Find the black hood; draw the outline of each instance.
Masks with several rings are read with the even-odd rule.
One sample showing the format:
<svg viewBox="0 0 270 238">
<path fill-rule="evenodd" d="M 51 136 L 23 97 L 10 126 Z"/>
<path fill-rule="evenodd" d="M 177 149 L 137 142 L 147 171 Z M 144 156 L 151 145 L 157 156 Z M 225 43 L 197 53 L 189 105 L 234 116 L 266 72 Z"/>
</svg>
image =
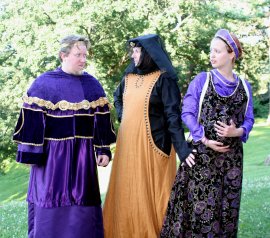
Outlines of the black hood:
<svg viewBox="0 0 270 238">
<path fill-rule="evenodd" d="M 148 34 L 150 35 L 145 35 L 141 36 L 128 40 L 128 46 L 129 44 L 132 48 L 133 45 L 138 45 L 144 48 L 144 49 L 150 56 L 159 70 L 166 72 L 169 76 L 171 78 L 175 80 L 178 80 L 177 74 L 167 53 L 160 38 L 157 34 Z M 139 69 L 135 67 L 133 59 L 130 64 L 125 71 L 126 74 L 131 73 L 135 73 L 135 74 L 139 73 Z"/>
</svg>

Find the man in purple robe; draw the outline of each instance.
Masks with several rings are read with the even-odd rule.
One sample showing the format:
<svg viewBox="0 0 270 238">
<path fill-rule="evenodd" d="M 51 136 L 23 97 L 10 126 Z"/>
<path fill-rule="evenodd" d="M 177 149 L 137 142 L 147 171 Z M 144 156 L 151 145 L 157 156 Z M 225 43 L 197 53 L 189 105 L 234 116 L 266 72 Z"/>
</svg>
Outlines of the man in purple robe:
<svg viewBox="0 0 270 238">
<path fill-rule="evenodd" d="M 110 145 L 115 142 L 115 135 L 110 117 L 109 103 L 102 87 L 96 78 L 83 71 L 85 67 L 89 42 L 84 36 L 71 35 L 64 38 L 61 42 L 59 57 L 62 64 L 59 68 L 42 74 L 34 81 L 23 100 L 23 104 L 13 138 L 18 144 L 17 162 L 31 164 L 31 170 L 27 197 L 28 205 L 28 238 L 103 238 L 103 226 L 100 194 L 98 181 L 97 166 L 107 166 L 111 158 Z"/>
</svg>

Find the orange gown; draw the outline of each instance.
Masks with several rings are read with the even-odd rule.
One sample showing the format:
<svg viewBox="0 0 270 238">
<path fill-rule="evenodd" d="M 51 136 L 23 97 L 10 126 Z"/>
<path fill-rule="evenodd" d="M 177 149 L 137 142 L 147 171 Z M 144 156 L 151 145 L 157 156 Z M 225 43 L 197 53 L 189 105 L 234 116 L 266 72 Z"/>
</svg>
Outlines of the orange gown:
<svg viewBox="0 0 270 238">
<path fill-rule="evenodd" d="M 151 92 L 160 75 L 160 71 L 158 71 L 142 76 L 131 74 L 127 75 L 125 79 L 125 88 L 123 98 L 123 115 L 117 138 L 116 150 L 113 162 L 111 175 L 108 189 L 103 209 L 104 228 L 105 232 L 105 238 L 154 238 L 159 237 L 160 232 L 168 203 L 170 193 L 176 173 L 176 155 L 172 146 L 170 157 L 160 150 L 154 143 L 151 133 L 150 123 L 148 114 L 149 102 Z"/>
</svg>

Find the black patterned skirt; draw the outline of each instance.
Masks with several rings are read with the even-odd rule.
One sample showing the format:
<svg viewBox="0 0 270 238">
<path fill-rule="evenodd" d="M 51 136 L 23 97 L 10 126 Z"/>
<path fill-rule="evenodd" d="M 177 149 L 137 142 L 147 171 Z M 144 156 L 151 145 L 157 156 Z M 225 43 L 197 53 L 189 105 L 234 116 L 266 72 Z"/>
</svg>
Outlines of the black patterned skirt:
<svg viewBox="0 0 270 238">
<path fill-rule="evenodd" d="M 241 140 L 234 140 L 231 146 L 231 151 L 224 153 L 220 153 L 216 152 L 199 142 L 193 144 L 197 150 L 196 159 L 196 164 L 191 168 L 186 165 L 181 165 L 178 170 L 175 182 L 172 189 L 166 215 L 160 237 L 165 238 L 173 238 L 203 237 L 212 238 L 216 237 L 223 238 L 237 237 L 238 222 L 242 184 L 242 168 L 243 152 Z"/>
</svg>

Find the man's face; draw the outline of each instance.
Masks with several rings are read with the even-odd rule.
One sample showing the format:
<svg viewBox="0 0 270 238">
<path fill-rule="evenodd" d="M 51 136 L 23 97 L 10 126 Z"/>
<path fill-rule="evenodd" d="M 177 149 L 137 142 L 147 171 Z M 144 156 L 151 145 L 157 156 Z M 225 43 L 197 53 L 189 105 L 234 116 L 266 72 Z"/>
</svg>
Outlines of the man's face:
<svg viewBox="0 0 270 238">
<path fill-rule="evenodd" d="M 65 69 L 67 69 L 68 73 L 74 74 L 76 75 L 81 74 L 84 69 L 86 65 L 87 53 L 87 49 L 84 43 L 82 42 L 76 42 L 68 54 L 63 53 L 62 58 L 63 61 L 62 64 Z"/>
</svg>

